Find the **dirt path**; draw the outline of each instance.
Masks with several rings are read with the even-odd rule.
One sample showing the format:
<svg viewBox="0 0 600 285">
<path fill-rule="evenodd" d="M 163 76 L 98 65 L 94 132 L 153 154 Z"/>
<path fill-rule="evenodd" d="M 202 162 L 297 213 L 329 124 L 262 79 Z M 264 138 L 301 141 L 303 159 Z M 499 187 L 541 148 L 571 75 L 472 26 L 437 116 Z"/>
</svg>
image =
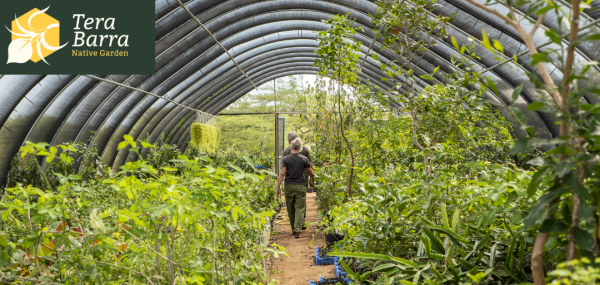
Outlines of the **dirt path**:
<svg viewBox="0 0 600 285">
<path fill-rule="evenodd" d="M 273 231 L 279 233 L 271 236 L 271 241 L 285 247 L 290 257 L 283 256 L 275 260 L 273 266 L 273 272 L 271 278 L 279 280 L 281 285 L 308 285 L 310 280 L 317 281 L 321 275 L 326 278 L 331 277 L 335 277 L 334 265 L 316 265 L 315 260 L 315 246 L 321 247 L 325 245 L 325 239 L 322 231 L 315 229 L 315 225 L 311 225 L 308 229 L 301 232 L 301 238 L 297 239 L 292 236 L 286 209 L 284 207 L 281 212 L 282 219 L 277 219 Z M 314 203 L 316 195 L 315 193 L 307 193 L 307 213 L 306 220 L 313 223 L 318 221 L 317 207 Z M 314 241 L 312 245 L 309 245 L 312 239 L 314 234 Z"/>
</svg>

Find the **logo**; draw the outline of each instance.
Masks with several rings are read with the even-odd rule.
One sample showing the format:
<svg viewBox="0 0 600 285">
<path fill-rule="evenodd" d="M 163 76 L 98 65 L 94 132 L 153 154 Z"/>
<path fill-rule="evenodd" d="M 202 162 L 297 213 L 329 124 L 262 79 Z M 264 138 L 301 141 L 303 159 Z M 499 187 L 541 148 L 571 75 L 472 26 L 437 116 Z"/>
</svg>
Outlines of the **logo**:
<svg viewBox="0 0 600 285">
<path fill-rule="evenodd" d="M 17 18 L 15 14 L 15 19 L 11 24 L 11 29 L 7 28 L 12 35 L 12 40 L 8 48 L 8 59 L 7 64 L 14 63 L 25 63 L 30 60 L 36 63 L 41 60 L 50 65 L 45 58 L 66 46 L 68 42 L 60 47 L 60 22 L 49 15 L 45 13 L 50 7 L 49 5 L 46 9 L 40 11 L 36 8 Z"/>
<path fill-rule="evenodd" d="M 155 65 L 156 49 L 155 34 L 155 1 L 99 0 L 44 0 L 8 1 L 4 0 L 0 8 L 0 74 L 118 74 L 154 74 L 157 69 Z M 172 54 L 179 53 L 173 49 Z"/>
</svg>

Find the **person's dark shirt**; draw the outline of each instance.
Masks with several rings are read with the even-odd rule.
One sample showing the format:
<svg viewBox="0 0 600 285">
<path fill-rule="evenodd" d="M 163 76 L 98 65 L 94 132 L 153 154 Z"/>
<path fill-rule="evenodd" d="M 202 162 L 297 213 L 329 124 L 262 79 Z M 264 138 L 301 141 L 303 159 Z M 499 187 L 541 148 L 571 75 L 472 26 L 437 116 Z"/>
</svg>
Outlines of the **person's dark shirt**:
<svg viewBox="0 0 600 285">
<path fill-rule="evenodd" d="M 304 156 L 309 160 L 307 161 L 312 162 L 312 161 L 310 153 L 310 149 L 306 146 L 303 145 L 301 150 L 300 150 L 299 154 Z M 282 154 L 282 157 L 285 157 L 291 154 L 291 147 L 289 146 L 287 147 L 286 147 Z M 306 178 L 309 176 L 308 171 L 304 170 L 303 173 L 304 177 Z"/>
<path fill-rule="evenodd" d="M 292 153 L 282 159 L 282 167 L 286 167 L 286 171 L 285 182 L 287 184 L 295 184 L 306 185 L 306 181 L 303 174 L 304 169 L 310 168 L 310 163 L 306 157 L 298 153 Z"/>
</svg>

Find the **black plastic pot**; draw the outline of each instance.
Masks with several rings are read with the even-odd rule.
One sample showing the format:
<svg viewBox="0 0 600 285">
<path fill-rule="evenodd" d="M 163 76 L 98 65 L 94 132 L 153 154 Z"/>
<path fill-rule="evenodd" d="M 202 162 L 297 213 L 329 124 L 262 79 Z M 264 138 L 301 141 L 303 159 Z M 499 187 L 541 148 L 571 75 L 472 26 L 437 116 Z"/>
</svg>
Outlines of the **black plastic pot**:
<svg viewBox="0 0 600 285">
<path fill-rule="evenodd" d="M 325 235 L 326 245 L 327 248 L 330 248 L 335 242 L 340 241 L 344 239 L 345 235 L 330 233 L 329 233 Z"/>
<path fill-rule="evenodd" d="M 332 221 L 332 217 L 329 215 L 329 211 L 327 210 L 323 210 L 322 212 L 323 218 L 328 220 L 331 224 Z"/>
</svg>

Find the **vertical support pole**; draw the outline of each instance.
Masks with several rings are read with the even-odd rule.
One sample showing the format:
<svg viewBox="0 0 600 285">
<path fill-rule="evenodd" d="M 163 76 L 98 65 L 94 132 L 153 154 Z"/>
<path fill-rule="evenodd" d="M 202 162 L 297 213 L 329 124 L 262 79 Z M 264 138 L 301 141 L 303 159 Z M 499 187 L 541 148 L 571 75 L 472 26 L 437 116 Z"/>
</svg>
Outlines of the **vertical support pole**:
<svg viewBox="0 0 600 285">
<path fill-rule="evenodd" d="M 279 147 L 279 123 L 278 114 L 276 111 L 274 116 L 275 120 L 275 129 L 274 127 L 275 135 L 274 134 L 275 141 L 275 152 L 274 150 L 275 161 L 274 166 L 275 164 L 275 172 L 278 176 L 280 172 Z"/>
<path fill-rule="evenodd" d="M 285 147 L 285 116 L 280 115 L 277 113 L 275 113 L 275 164 L 274 162 L 275 168 L 275 173 L 279 174 L 281 168 L 280 164 L 283 157 L 282 155 Z"/>
</svg>

